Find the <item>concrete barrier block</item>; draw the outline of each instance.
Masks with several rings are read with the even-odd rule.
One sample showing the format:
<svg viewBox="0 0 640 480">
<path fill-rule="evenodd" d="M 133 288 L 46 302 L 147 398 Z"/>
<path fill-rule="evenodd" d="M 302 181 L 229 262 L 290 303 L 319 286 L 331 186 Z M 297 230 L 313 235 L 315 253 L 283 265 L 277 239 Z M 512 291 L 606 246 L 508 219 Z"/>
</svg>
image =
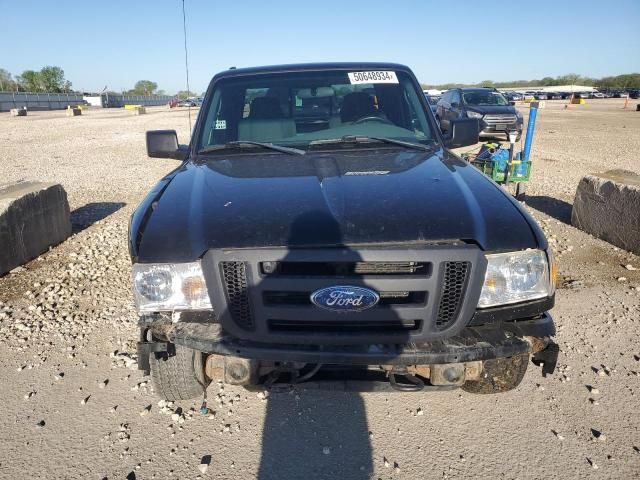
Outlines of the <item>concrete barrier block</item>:
<svg viewBox="0 0 640 480">
<path fill-rule="evenodd" d="M 24 182 L 0 187 L 0 276 L 47 251 L 50 246 L 58 244 L 70 236 L 71 230 L 70 211 L 65 190 L 60 184 L 33 182 Z"/>
<path fill-rule="evenodd" d="M 73 108 L 69 107 L 68 109 L 67 107 L 66 114 L 68 116 L 78 116 L 82 114 L 82 110 L 79 108 Z"/>
<path fill-rule="evenodd" d="M 145 114 L 146 112 L 146 110 L 144 106 L 140 106 L 133 109 L 134 115 L 138 115 Z"/>
<path fill-rule="evenodd" d="M 585 176 L 578 185 L 572 211 L 571 221 L 573 225 L 590 234 L 626 250 L 640 254 L 640 174 L 623 170 L 612 170 L 604 173 Z"/>
<path fill-rule="evenodd" d="M 10 109 L 10 115 L 13 116 L 26 116 L 27 114 L 27 110 L 23 108 L 12 108 L 14 109 Z"/>
</svg>

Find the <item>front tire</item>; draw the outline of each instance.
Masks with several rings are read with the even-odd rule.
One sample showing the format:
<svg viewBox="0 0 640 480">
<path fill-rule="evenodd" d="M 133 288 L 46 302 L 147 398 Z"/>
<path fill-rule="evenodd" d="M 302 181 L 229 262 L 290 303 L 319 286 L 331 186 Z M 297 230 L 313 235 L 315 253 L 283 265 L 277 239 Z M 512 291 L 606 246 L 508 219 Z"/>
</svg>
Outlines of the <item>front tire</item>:
<svg viewBox="0 0 640 480">
<path fill-rule="evenodd" d="M 505 392 L 516 388 L 521 382 L 526 372 L 529 361 L 529 354 L 523 354 L 507 358 L 500 358 L 483 361 L 483 369 L 480 376 L 480 380 L 469 381 L 465 382 L 461 388 L 468 393 L 489 394 Z"/>
<path fill-rule="evenodd" d="M 151 353 L 149 358 L 151 374 L 151 378 L 156 394 L 167 401 L 189 400 L 201 396 L 210 382 L 205 375 L 204 368 L 205 355 L 201 352 L 184 346 L 168 343 L 168 353 Z"/>
</svg>

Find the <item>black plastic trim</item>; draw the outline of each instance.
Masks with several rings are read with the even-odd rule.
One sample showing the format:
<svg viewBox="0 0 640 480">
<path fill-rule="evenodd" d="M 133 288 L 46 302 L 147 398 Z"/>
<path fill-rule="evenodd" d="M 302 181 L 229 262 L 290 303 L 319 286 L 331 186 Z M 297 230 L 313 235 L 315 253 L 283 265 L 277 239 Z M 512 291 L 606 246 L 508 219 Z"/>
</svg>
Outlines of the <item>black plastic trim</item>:
<svg viewBox="0 0 640 480">
<path fill-rule="evenodd" d="M 485 309 L 477 309 L 468 325 L 473 326 L 484 325 L 499 322 L 506 322 L 521 319 L 533 318 L 542 314 L 552 309 L 555 303 L 555 296 L 548 297 L 524 303 L 507 305 Z"/>
</svg>

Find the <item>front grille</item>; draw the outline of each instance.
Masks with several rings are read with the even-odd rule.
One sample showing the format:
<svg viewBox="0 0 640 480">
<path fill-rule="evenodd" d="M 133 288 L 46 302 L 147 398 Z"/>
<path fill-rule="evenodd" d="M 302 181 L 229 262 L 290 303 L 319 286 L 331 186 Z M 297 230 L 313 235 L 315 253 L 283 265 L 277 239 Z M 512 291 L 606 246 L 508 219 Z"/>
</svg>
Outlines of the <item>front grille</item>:
<svg viewBox="0 0 640 480">
<path fill-rule="evenodd" d="M 483 121 L 489 125 L 502 124 L 511 124 L 516 123 L 516 115 L 512 114 L 488 114 L 483 117 Z"/>
<path fill-rule="evenodd" d="M 406 245 L 378 247 L 341 248 L 291 249 L 274 247 L 261 249 L 210 249 L 202 260 L 213 306 L 226 333 L 241 340 L 265 343 L 332 345 L 422 342 L 435 340 L 456 334 L 467 324 L 477 305 L 478 289 L 468 287 L 482 282 L 486 260 L 480 250 L 472 245 L 451 242 L 447 244 Z M 363 310 L 335 311 L 313 304 L 311 297 L 316 291 L 337 286 L 367 287 L 380 295 L 379 303 Z"/>
<path fill-rule="evenodd" d="M 266 275 L 297 276 L 353 276 L 376 275 L 405 275 L 426 276 L 430 274 L 431 264 L 427 262 L 289 262 L 286 261 L 282 262 L 261 262 L 261 272 Z"/>
<path fill-rule="evenodd" d="M 444 266 L 442 293 L 438 307 L 438 311 L 436 321 L 436 328 L 440 330 L 447 328 L 450 324 L 456 320 L 461 304 L 467 281 L 469 266 L 469 262 L 446 262 Z"/>
<path fill-rule="evenodd" d="M 303 333 L 309 335 L 327 333 L 332 333 L 356 335 L 365 335 L 373 333 L 386 333 L 399 334 L 406 332 L 416 331 L 420 329 L 421 323 L 419 320 L 374 322 L 360 321 L 315 322 L 288 320 L 269 320 L 268 325 L 270 330 L 275 332 L 292 333 Z"/>
<path fill-rule="evenodd" d="M 244 262 L 232 261 L 234 262 L 221 262 L 221 267 L 225 290 L 228 308 L 235 323 L 242 328 L 248 330 L 252 329 L 254 324 L 249 301 L 246 266 Z"/>
<path fill-rule="evenodd" d="M 307 306 L 312 304 L 310 299 L 312 292 L 308 291 L 263 291 L 263 298 L 264 304 L 269 306 L 286 305 Z M 422 291 L 390 291 L 386 292 L 378 292 L 380 299 L 377 305 L 397 305 L 420 304 L 424 304 L 426 297 L 426 292 Z"/>
</svg>

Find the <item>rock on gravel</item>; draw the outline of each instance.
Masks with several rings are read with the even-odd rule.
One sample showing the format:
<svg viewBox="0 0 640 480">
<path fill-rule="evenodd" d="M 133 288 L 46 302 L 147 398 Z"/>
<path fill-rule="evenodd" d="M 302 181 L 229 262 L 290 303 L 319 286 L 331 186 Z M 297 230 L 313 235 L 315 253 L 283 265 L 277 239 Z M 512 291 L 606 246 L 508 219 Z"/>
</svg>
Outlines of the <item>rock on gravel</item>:
<svg viewBox="0 0 640 480">
<path fill-rule="evenodd" d="M 0 187 L 0 246 L 0 275 L 6 273 L 45 252 L 48 248 L 65 240 L 71 233 L 70 211 L 66 192 L 61 184 L 33 182 L 22 182 L 16 184 Z"/>
<path fill-rule="evenodd" d="M 640 175 L 633 172 L 621 170 L 611 170 L 601 174 L 585 176 L 578 185 L 571 215 L 572 225 L 603 240 L 640 255 L 640 188 Z"/>
</svg>

